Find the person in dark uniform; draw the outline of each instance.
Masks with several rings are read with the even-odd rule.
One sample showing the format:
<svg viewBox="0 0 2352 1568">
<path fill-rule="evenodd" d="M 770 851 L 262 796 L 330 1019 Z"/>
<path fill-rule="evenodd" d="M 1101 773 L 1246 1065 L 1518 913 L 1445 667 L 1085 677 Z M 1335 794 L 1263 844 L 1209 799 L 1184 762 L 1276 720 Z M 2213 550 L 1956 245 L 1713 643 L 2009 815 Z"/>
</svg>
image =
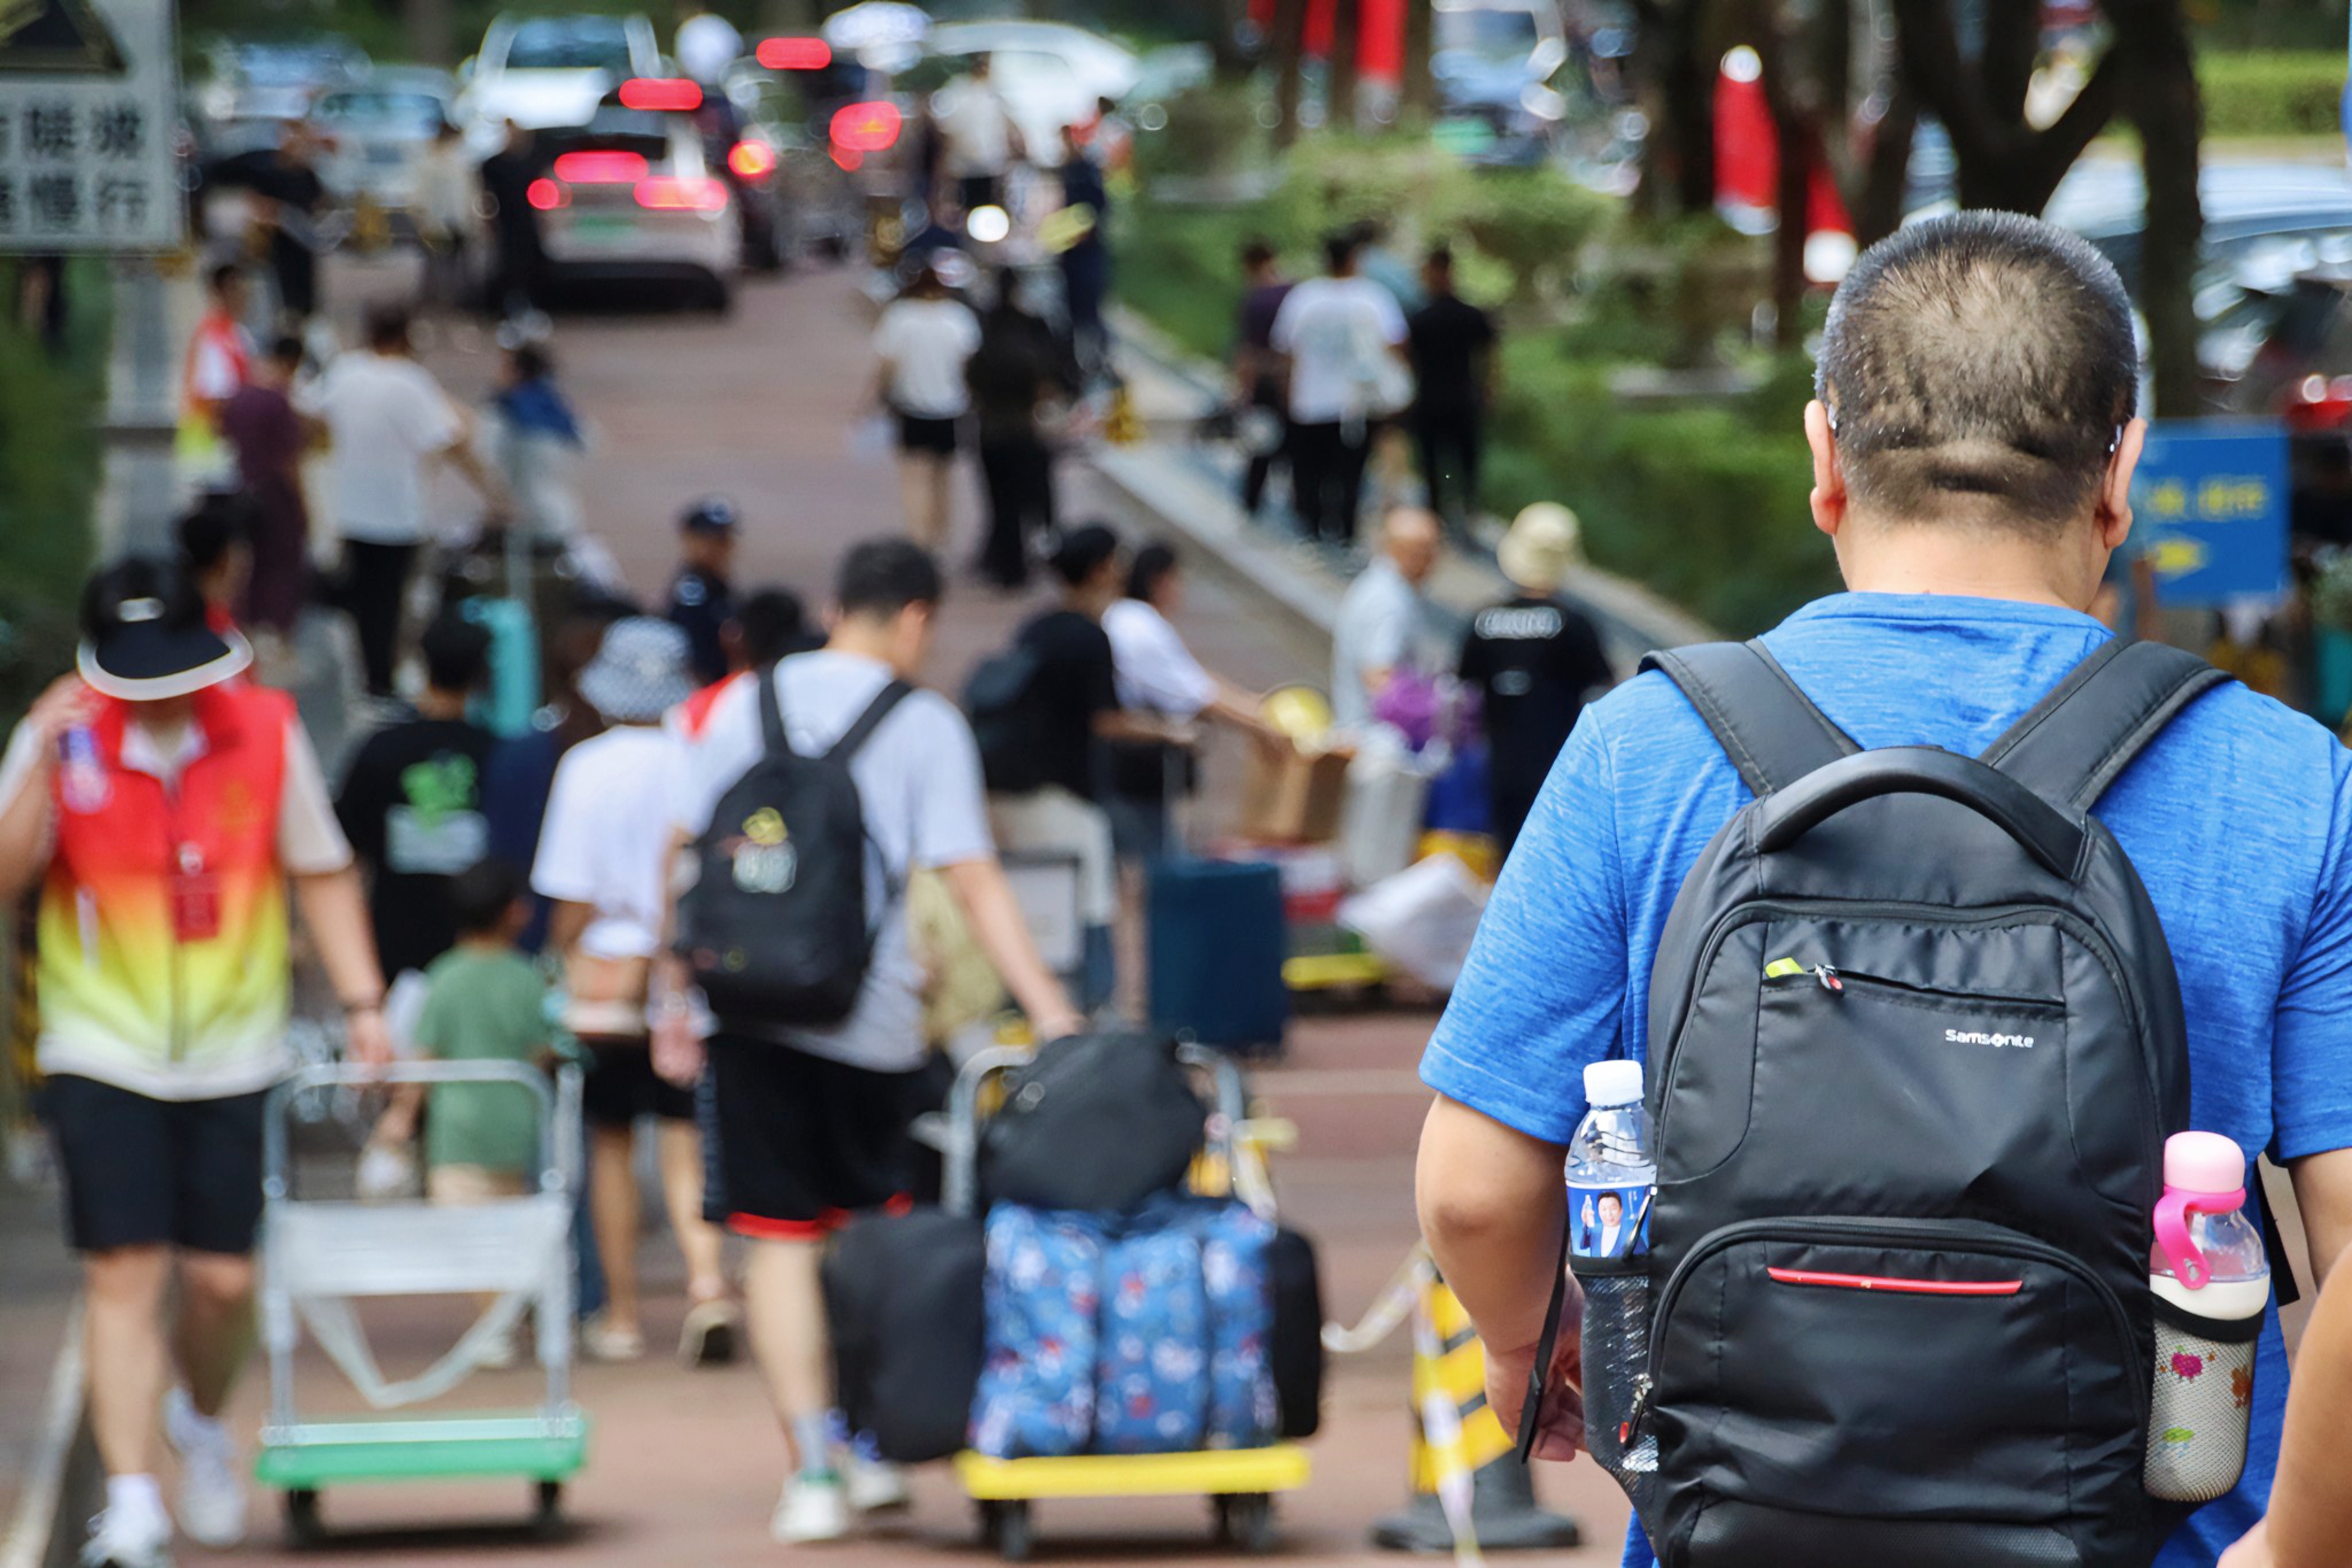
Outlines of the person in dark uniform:
<svg viewBox="0 0 2352 1568">
<path fill-rule="evenodd" d="M 502 149 L 484 160 L 479 170 L 479 184 L 493 206 L 492 229 L 495 239 L 495 268 L 487 286 L 485 303 L 491 316 L 508 317 L 540 306 L 544 270 L 540 214 L 529 202 L 529 188 L 545 171 L 545 163 L 530 130 L 509 120 Z"/>
<path fill-rule="evenodd" d="M 1475 614 L 1460 654 L 1459 677 L 1482 696 L 1484 726 L 1489 747 L 1492 831 L 1507 855 L 1587 698 L 1613 683 L 1613 676 L 1591 620 L 1559 595 L 1559 587 L 1579 552 L 1579 527 L 1573 513 L 1555 503 L 1538 503 L 1520 512 L 1497 551 L 1498 564 L 1518 592 Z"/>
<path fill-rule="evenodd" d="M 681 517 L 681 566 L 671 584 L 667 613 L 668 619 L 687 634 L 691 646 L 691 666 L 698 681 L 706 684 L 721 679 L 730 669 L 724 631 L 736 613 L 729 578 L 733 558 L 739 516 L 732 500 L 715 495 L 694 502 Z"/>
</svg>

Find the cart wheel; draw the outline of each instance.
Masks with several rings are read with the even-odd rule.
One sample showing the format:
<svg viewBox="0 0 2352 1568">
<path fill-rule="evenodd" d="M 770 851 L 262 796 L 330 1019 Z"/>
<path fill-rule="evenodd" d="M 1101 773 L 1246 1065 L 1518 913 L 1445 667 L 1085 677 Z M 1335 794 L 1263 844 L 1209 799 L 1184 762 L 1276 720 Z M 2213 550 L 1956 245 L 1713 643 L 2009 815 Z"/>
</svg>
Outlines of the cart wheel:
<svg viewBox="0 0 2352 1568">
<path fill-rule="evenodd" d="M 562 1504 L 563 1487 L 561 1481 L 542 1479 L 536 1482 L 531 1526 L 534 1534 L 542 1539 L 553 1537 L 561 1531 L 564 1522 Z"/>
<path fill-rule="evenodd" d="M 318 1546 L 324 1542 L 326 1533 L 320 1518 L 318 1491 L 309 1489 L 288 1490 L 283 1499 L 285 1519 L 288 1531 L 295 1544 L 307 1548 Z"/>
<path fill-rule="evenodd" d="M 998 1543 L 1000 1533 L 1000 1505 L 992 1500 L 975 1499 L 974 1503 L 981 1543 L 986 1549 L 993 1551 Z"/>
<path fill-rule="evenodd" d="M 1000 1556 L 1007 1563 L 1024 1563 L 1030 1559 L 1034 1546 L 1030 1504 L 1024 1500 L 1009 1500 L 997 1505 L 996 1544 Z"/>
<path fill-rule="evenodd" d="M 1272 1496 L 1265 1494 L 1236 1494 L 1223 1500 L 1222 1539 L 1249 1555 L 1265 1555 L 1273 1551 L 1276 1542 Z"/>
<path fill-rule="evenodd" d="M 1220 1547 L 1234 1544 L 1234 1525 L 1232 1496 L 1225 1494 L 1213 1494 L 1210 1498 L 1213 1521 L 1213 1541 Z"/>
</svg>

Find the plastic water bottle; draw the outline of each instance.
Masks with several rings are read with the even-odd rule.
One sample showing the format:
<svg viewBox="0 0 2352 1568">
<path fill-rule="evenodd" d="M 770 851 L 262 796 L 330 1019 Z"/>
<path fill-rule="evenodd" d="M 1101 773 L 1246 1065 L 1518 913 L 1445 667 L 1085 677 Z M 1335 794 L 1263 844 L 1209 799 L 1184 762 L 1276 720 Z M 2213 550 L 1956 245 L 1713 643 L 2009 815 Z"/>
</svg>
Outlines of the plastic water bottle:
<svg viewBox="0 0 2352 1568">
<path fill-rule="evenodd" d="M 2238 1144 L 2219 1133 L 2188 1132 L 2168 1139 L 2165 1152 L 2165 1191 L 2156 1214 L 2149 1280 L 2156 1311 L 2156 1365 L 2144 1484 L 2151 1495 L 2170 1500 L 2204 1503 L 2235 1488 L 2247 1447 L 2256 1345 L 2272 1283 L 2263 1232 L 2245 1214 L 2247 1162 Z"/>
<path fill-rule="evenodd" d="M 88 724 L 76 724 L 65 731 L 58 742 L 61 761 L 61 796 L 66 808 L 79 815 L 102 810 L 110 796 L 110 784 L 99 752 L 96 736 Z"/>
<path fill-rule="evenodd" d="M 1654 1131 L 1643 1100 L 1643 1068 L 1637 1062 L 1612 1059 L 1587 1066 L 1583 1082 L 1590 1109 L 1572 1138 L 1565 1172 L 1570 1214 L 1570 1258 L 1584 1293 L 1582 1348 L 1588 1450 L 1632 1492 L 1657 1468 L 1655 1437 L 1639 1430 L 1647 1398 L 1651 1294 L 1646 1265 L 1649 1212 L 1656 1178 Z"/>
</svg>

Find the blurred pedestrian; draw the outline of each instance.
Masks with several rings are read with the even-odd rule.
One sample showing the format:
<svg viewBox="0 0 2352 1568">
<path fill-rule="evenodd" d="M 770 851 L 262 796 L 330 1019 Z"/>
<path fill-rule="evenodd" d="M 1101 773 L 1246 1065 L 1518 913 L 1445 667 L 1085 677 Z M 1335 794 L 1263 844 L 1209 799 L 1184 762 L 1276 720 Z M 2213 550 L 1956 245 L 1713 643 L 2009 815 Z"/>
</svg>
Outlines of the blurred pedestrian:
<svg viewBox="0 0 2352 1568">
<path fill-rule="evenodd" d="M 1032 541 L 1051 534 L 1057 521 L 1050 453 L 1040 423 L 1052 402 L 1071 394 L 1073 378 L 1050 327 L 1025 309 L 1016 273 L 1008 269 L 999 275 L 997 300 L 981 321 L 979 342 L 963 368 L 975 417 L 980 462 L 990 510 L 989 531 L 978 562 L 982 574 L 999 587 L 1016 590 L 1027 582 Z"/>
<path fill-rule="evenodd" d="M 184 484 L 210 489 L 234 479 L 234 454 L 224 440 L 221 420 L 228 404 L 248 377 L 254 346 L 243 321 L 249 303 L 244 276 L 235 265 L 222 264 L 207 274 L 205 307 L 191 335 L 183 363 L 179 421 L 174 444 L 174 463 Z"/>
<path fill-rule="evenodd" d="M 1415 392 L 1410 420 L 1430 505 L 1455 537 L 1465 540 L 1477 510 L 1486 416 L 1493 402 L 1498 363 L 1496 329 L 1488 313 L 1456 294 L 1453 253 L 1444 245 L 1431 248 L 1422 271 L 1428 301 L 1408 318 L 1408 331 Z"/>
<path fill-rule="evenodd" d="M 310 426 L 295 408 L 289 395 L 304 358 L 303 344 L 296 336 L 280 335 L 251 367 L 248 378 L 222 410 L 221 427 L 235 454 L 241 487 L 254 506 L 250 573 L 242 601 L 244 620 L 262 637 L 281 642 L 293 635 L 309 591 L 309 517 L 300 466 L 310 440 Z M 274 649 L 262 647 L 259 657 L 266 668 L 271 662 Z"/>
<path fill-rule="evenodd" d="M 541 218 L 528 198 L 531 185 L 545 174 L 545 162 L 532 131 L 509 119 L 500 148 L 482 162 L 478 173 L 479 187 L 489 205 L 495 258 L 484 300 L 488 313 L 499 318 L 515 317 L 541 307 L 545 268 Z"/>
<path fill-rule="evenodd" d="M 1558 755 L 1588 700 L 1604 691 L 1615 679 L 1591 620 L 1559 595 L 1560 585 L 1579 556 L 1579 526 L 1573 512 L 1555 502 L 1531 504 L 1517 515 L 1497 551 L 1498 564 L 1517 593 L 1475 615 L 1462 645 L 1457 671 L 1464 684 L 1480 695 L 1483 725 L 1488 746 L 1491 831 L 1507 857 Z"/>
<path fill-rule="evenodd" d="M 278 295 L 279 326 L 296 332 L 319 310 L 317 282 L 320 253 L 329 247 L 318 226 L 327 205 L 328 191 L 316 167 L 319 134 L 302 120 L 286 121 L 275 156 L 254 170 L 248 184 L 263 199 L 258 218 L 266 234 L 267 252 Z"/>
<path fill-rule="evenodd" d="M 1103 314 L 1110 286 L 1112 261 L 1108 242 L 1109 200 L 1102 168 L 1079 140 L 1076 128 L 1063 128 L 1064 160 L 1060 171 L 1064 207 L 1073 219 L 1073 237 L 1059 257 L 1074 357 L 1090 380 L 1108 368 L 1108 346 Z"/>
<path fill-rule="evenodd" d="M 1352 546 L 1374 426 L 1382 413 L 1383 360 L 1396 359 L 1408 337 L 1405 321 L 1391 293 L 1358 274 L 1358 240 L 1345 232 L 1326 241 L 1328 276 L 1300 282 L 1283 300 L 1271 331 L 1273 347 L 1286 358 L 1292 426 L 1289 453 L 1299 515 L 1309 537 L 1335 546 Z"/>
<path fill-rule="evenodd" d="M 425 265 L 418 312 L 457 311 L 466 306 L 483 195 L 480 175 L 457 126 L 445 119 L 439 122 L 418 166 L 415 216 Z"/>
<path fill-rule="evenodd" d="M 204 1546 L 232 1547 L 245 1535 L 246 1500 L 236 1442 L 220 1418 L 252 1339 L 253 1247 L 261 1214 L 264 1099 L 295 1064 L 285 1037 L 291 1000 L 289 885 L 328 980 L 345 1009 L 350 1058 L 380 1065 L 391 1055 L 381 1013 L 383 984 L 357 881 L 307 736 L 286 694 L 240 680 L 250 651 L 205 626 L 202 601 L 176 570 L 133 559 L 100 572 L 84 593 L 79 673 L 53 684 L 17 726 L 0 762 L 0 904 L 37 892 L 41 1104 L 62 1172 L 69 1243 L 82 1256 L 87 1412 L 106 1480 L 81 1562 L 126 1568 L 166 1568 L 173 1529 Z M 166 1511 L 155 1454 L 158 1426 L 180 1453 L 177 1507 Z"/>
<path fill-rule="evenodd" d="M 744 37 L 731 24 L 698 1 L 687 6 L 688 13 L 678 26 L 674 37 L 674 55 L 683 73 L 709 89 L 719 88 L 730 68 L 744 52 Z"/>
<path fill-rule="evenodd" d="M 681 759 L 677 742 L 661 727 L 666 713 L 692 694 L 687 635 L 667 621 L 634 616 L 614 623 L 577 687 L 608 728 L 568 752 L 557 768 L 530 884 L 553 908 L 548 942 L 562 960 L 565 1025 L 592 1054 L 583 1100 L 591 1128 L 591 1205 L 608 1296 L 605 1312 L 583 1333 L 583 1348 L 598 1360 L 631 1361 L 646 1353 L 637 1263 L 640 1207 L 633 1159 L 635 1124 L 642 1116 L 656 1120 L 656 1152 L 672 1234 L 687 1265 L 688 1311 L 677 1352 L 690 1366 L 731 1360 L 740 1316 L 728 1296 L 719 1231 L 703 1215 L 704 1163 L 692 1089 L 656 1077 L 648 1044 L 649 982 L 662 939 Z"/>
<path fill-rule="evenodd" d="M 756 1018 L 721 1017 L 707 1044 L 706 1128 L 716 1140 L 715 1169 L 729 1227 L 751 1242 L 746 1284 L 754 1346 L 784 1434 L 792 1471 L 771 1521 L 772 1534 L 788 1544 L 845 1535 L 852 1512 L 905 1505 L 905 1482 L 856 1434 L 842 1451 L 819 1264 L 828 1237 L 850 1216 L 907 1201 L 915 1177 L 909 1125 L 924 1090 L 923 982 L 897 892 L 917 870 L 936 871 L 1041 1041 L 1075 1033 L 1082 1022 L 1039 957 L 990 838 L 974 738 L 953 705 L 919 689 L 888 710 L 850 760 L 870 847 L 884 871 L 866 880 L 877 939 L 865 985 L 852 1015 L 838 1026 L 782 1028 Z M 853 546 L 841 564 L 826 647 L 782 661 L 772 711 L 761 712 L 762 687 L 739 680 L 715 710 L 686 768 L 680 831 L 699 837 L 724 795 L 763 753 L 772 722 L 801 756 L 824 756 L 896 682 L 919 680 L 931 644 L 942 584 L 935 562 L 911 542 L 892 538 Z M 690 1079 L 706 1057 L 687 1006 L 685 966 L 667 958 L 656 1004 L 657 1047 L 667 1074 Z"/>
<path fill-rule="evenodd" d="M 698 740 L 714 708 L 728 690 L 740 679 L 793 654 L 813 651 L 824 644 L 824 634 L 811 626 L 799 595 L 783 585 L 772 584 L 753 591 L 742 599 L 719 632 L 728 672 L 695 693 L 667 715 L 665 725 L 686 742 Z"/>
<path fill-rule="evenodd" d="M 1243 433 L 1247 459 L 1240 498 L 1244 511 L 1256 516 L 1276 463 L 1288 463 L 1290 432 L 1285 357 L 1274 348 L 1273 329 L 1279 311 L 1294 285 L 1282 276 L 1275 247 L 1261 237 L 1246 241 L 1240 253 L 1245 286 L 1238 310 L 1233 361 L 1234 399 L 1245 421 L 1256 415 L 1267 430 L 1254 437 L 1245 424 Z"/>
<path fill-rule="evenodd" d="M 498 519 L 509 508 L 507 497 L 473 454 L 463 417 L 435 379 L 414 357 L 408 312 L 400 307 L 377 307 L 367 318 L 365 348 L 339 354 L 318 380 L 297 393 L 296 407 L 323 422 L 331 441 L 330 493 L 343 552 L 344 599 L 358 632 L 366 690 L 375 699 L 391 698 L 408 586 L 425 535 L 429 472 L 437 461 L 459 469 Z"/>
<path fill-rule="evenodd" d="M 698 686 L 723 679 L 729 669 L 723 630 L 736 614 L 730 579 L 740 519 L 734 501 L 725 496 L 708 496 L 688 506 L 679 518 L 680 566 L 670 585 L 667 617 L 688 637 L 690 670 Z"/>
<path fill-rule="evenodd" d="M 952 184 L 958 205 L 967 214 L 980 206 L 1003 207 L 1006 198 L 1005 177 L 1011 166 L 1028 156 L 1021 131 L 993 79 L 992 58 L 984 53 L 973 56 L 967 73 L 950 79 L 932 99 L 931 114 L 940 142 L 940 167 Z"/>
<path fill-rule="evenodd" d="M 488 680 L 490 633 L 454 606 L 443 610 L 419 639 L 426 682 L 409 716 L 373 731 L 352 754 L 337 794 L 336 814 L 368 883 L 371 917 L 387 979 L 426 969 L 457 938 L 449 904 L 450 879 L 484 858 L 489 847 L 483 784 L 497 738 L 468 718 L 468 704 Z"/>
<path fill-rule="evenodd" d="M 950 484 L 960 422 L 970 412 L 971 401 L 965 377 L 966 363 L 981 343 L 981 325 L 970 308 L 951 294 L 934 268 L 925 264 L 899 297 L 881 313 L 873 342 L 878 363 L 876 400 L 898 420 L 901 499 L 908 532 L 919 546 L 935 552 L 945 545 L 951 515 Z"/>
<path fill-rule="evenodd" d="M 1388 514 L 1380 535 L 1379 552 L 1351 584 L 1341 603 L 1333 631 L 1332 711 L 1335 729 L 1360 733 L 1373 722 L 1374 705 L 1383 689 L 1400 676 L 1432 677 L 1444 667 L 1444 655 L 1436 641 L 1436 619 L 1423 587 L 1440 555 L 1441 529 L 1434 516 L 1421 508 L 1399 508 Z"/>
<path fill-rule="evenodd" d="M 527 341 L 511 343 L 502 351 L 499 387 L 489 402 L 485 433 L 491 458 L 516 506 L 516 521 L 533 541 L 568 543 L 579 538 L 583 529 L 583 510 L 577 491 L 577 469 L 588 439 L 578 416 L 558 384 L 551 353 L 541 342 Z"/>
</svg>

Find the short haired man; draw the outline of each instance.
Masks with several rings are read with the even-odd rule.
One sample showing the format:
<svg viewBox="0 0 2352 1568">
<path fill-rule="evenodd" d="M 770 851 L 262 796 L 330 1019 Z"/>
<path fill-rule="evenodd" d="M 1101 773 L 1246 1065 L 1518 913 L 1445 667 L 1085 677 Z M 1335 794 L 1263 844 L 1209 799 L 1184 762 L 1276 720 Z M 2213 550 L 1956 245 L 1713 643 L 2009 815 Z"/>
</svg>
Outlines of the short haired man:
<svg viewBox="0 0 2352 1568">
<path fill-rule="evenodd" d="M 1239 254 L 1244 289 L 1237 311 L 1233 365 L 1235 401 L 1244 407 L 1264 411 L 1277 422 L 1278 439 L 1271 446 L 1260 441 L 1250 449 L 1240 497 L 1244 511 L 1256 515 L 1276 462 L 1285 460 L 1290 437 L 1286 387 L 1282 358 L 1273 346 L 1273 328 L 1282 305 L 1295 285 L 1282 276 L 1276 249 L 1263 237 L 1246 240 Z"/>
<path fill-rule="evenodd" d="M 1415 400 L 1409 417 L 1431 506 L 1457 537 L 1466 538 L 1478 508 L 1486 416 L 1492 403 L 1498 363 L 1496 327 L 1486 311 L 1461 298 L 1456 289 L 1452 248 L 1440 244 L 1428 251 L 1421 272 L 1427 300 L 1408 317 L 1409 352 L 1414 374 Z"/>
<path fill-rule="evenodd" d="M 1440 555 L 1441 529 L 1435 516 L 1422 508 L 1397 508 L 1382 521 L 1378 553 L 1349 587 L 1333 626 L 1332 718 L 1336 729 L 1360 732 L 1372 722 L 1374 705 L 1381 690 L 1402 671 L 1433 675 L 1444 667 L 1444 656 L 1435 640 L 1434 616 L 1423 589 Z"/>
<path fill-rule="evenodd" d="M 691 651 L 690 668 L 698 683 L 719 681 L 730 671 L 723 631 L 736 615 L 730 578 L 740 517 L 733 501 L 725 496 L 708 496 L 686 508 L 679 520 L 680 565 L 671 583 L 667 615 L 687 635 Z"/>
<path fill-rule="evenodd" d="M 1928 744 L 1976 755 L 2109 637 L 2084 611 L 2130 526 L 2129 487 L 2146 428 L 2134 416 L 2137 359 L 2128 303 L 2112 268 L 2078 237 L 2014 215 L 1968 213 L 1908 227 L 1862 257 L 1832 300 L 1805 427 L 1814 458 L 1813 521 L 1832 542 L 1849 592 L 1809 605 L 1762 639 L 1799 688 L 1864 747 Z M 1559 1253 L 1562 1151 L 1582 1111 L 1581 1068 L 1603 1057 L 1643 1057 L 1649 978 L 1668 908 L 1707 839 L 1751 797 L 1696 711 L 1664 675 L 1646 674 L 1585 710 L 1508 863 L 1421 1071 L 1438 1095 L 1422 1138 L 1418 1194 L 1425 1236 L 1489 1348 L 1489 1398 L 1507 1427 L 1517 1422 Z M 2277 1153 L 2292 1173 L 2317 1270 L 2328 1272 L 2352 1231 L 2352 754 L 2311 721 L 2232 684 L 2199 698 L 2119 776 L 2095 810 L 2136 863 L 2179 963 L 2194 1093 L 2192 1124 Z M 2274 1321 L 2260 1342 L 2248 1461 L 2237 1489 L 2198 1513 L 2157 1560 L 2161 1568 L 2207 1564 L 2258 1519 L 2276 1458 L 2287 1369 Z M 1553 1458 L 1574 1451 L 1566 1398 L 1540 1439 Z M 1574 1317 L 1553 1371 L 1573 1366 Z M 1626 1562 L 1651 1561 L 1636 1531 Z"/>
<path fill-rule="evenodd" d="M 1369 403 L 1381 355 L 1402 357 L 1409 331 L 1394 294 L 1359 273 L 1361 240 L 1352 230 L 1331 236 L 1325 244 L 1328 276 L 1300 282 L 1284 298 L 1271 327 L 1271 347 L 1286 360 L 1292 442 L 1290 452 L 1297 509 L 1310 537 L 1340 547 L 1353 544 L 1376 411 Z"/>
<path fill-rule="evenodd" d="M 919 868 L 936 871 L 962 910 L 973 936 L 1043 1040 L 1075 1032 L 1081 1021 L 1037 952 L 991 839 L 978 749 L 962 714 L 940 694 L 918 689 L 888 712 L 851 762 L 872 847 L 890 873 L 868 881 L 879 933 L 862 997 L 845 1022 L 828 1028 L 774 1028 L 755 1019 L 721 1018 L 707 1045 L 709 1075 L 702 1100 L 726 1224 L 751 1244 L 746 1287 L 752 1338 L 795 1468 L 772 1520 L 772 1533 L 787 1542 L 833 1539 L 847 1531 L 850 1508 L 891 1506 L 905 1496 L 895 1474 L 855 1454 L 845 1488 L 835 1465 L 827 1337 L 817 1266 L 826 1235 L 850 1215 L 881 1207 L 908 1192 L 908 1129 L 926 1046 L 922 1017 L 922 973 L 888 890 Z M 828 644 L 777 666 L 778 703 L 790 743 L 803 755 L 823 754 L 892 681 L 918 679 L 930 647 L 942 582 L 930 554 L 907 540 L 878 540 L 853 546 L 840 566 Z M 761 685 L 738 680 L 714 710 L 684 770 L 679 827 L 688 837 L 703 832 L 722 795 L 762 753 Z M 685 965 L 670 957 L 656 992 L 682 1000 L 656 1020 L 656 1058 L 673 1079 L 689 1078 L 702 1056 L 683 1013 Z"/>
</svg>

